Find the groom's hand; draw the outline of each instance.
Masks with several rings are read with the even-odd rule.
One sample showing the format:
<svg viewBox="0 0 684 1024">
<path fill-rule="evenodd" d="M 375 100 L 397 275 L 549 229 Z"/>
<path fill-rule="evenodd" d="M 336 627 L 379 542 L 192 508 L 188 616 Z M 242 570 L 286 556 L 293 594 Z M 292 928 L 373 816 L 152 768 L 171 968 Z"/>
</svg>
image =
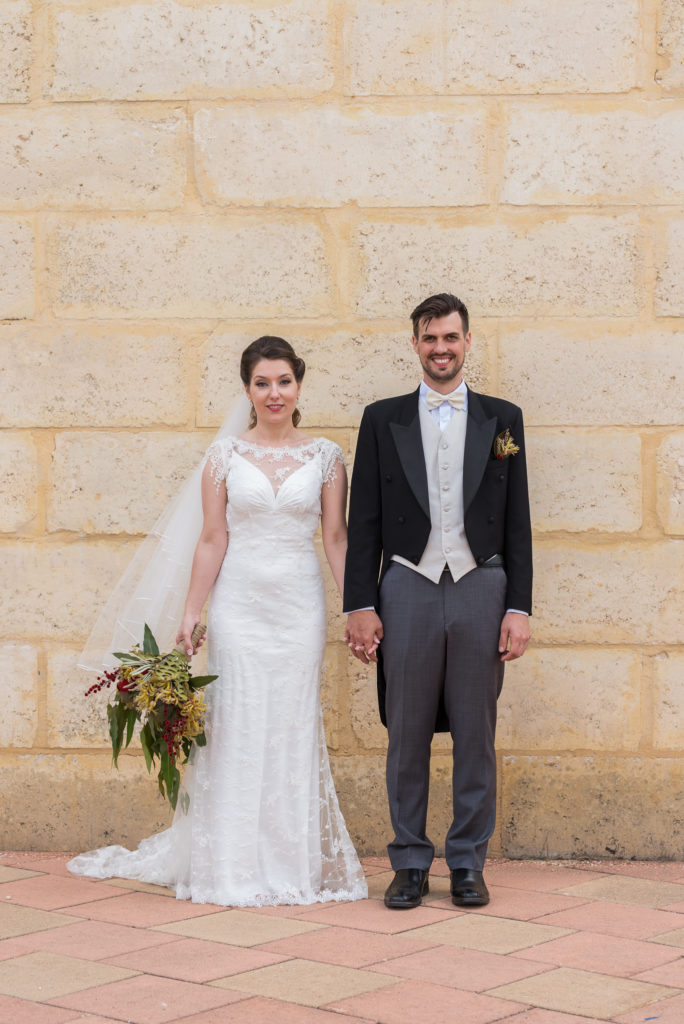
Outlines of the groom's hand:
<svg viewBox="0 0 684 1024">
<path fill-rule="evenodd" d="M 523 655 L 529 643 L 530 635 L 529 617 L 523 614 L 511 611 L 506 613 L 502 621 L 499 642 L 500 661 L 504 662 L 516 659 Z"/>
<path fill-rule="evenodd" d="M 367 665 L 370 661 L 377 662 L 377 648 L 384 635 L 382 623 L 376 612 L 371 609 L 366 609 L 349 613 L 345 634 L 345 641 L 354 656 Z"/>
</svg>

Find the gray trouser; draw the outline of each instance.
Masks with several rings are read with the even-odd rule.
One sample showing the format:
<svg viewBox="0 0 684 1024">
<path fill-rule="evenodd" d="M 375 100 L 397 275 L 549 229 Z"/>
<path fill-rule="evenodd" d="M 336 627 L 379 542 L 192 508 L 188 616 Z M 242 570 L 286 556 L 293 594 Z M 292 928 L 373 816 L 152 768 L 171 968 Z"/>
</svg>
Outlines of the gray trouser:
<svg viewBox="0 0 684 1024">
<path fill-rule="evenodd" d="M 428 869 L 434 856 L 434 844 L 425 836 L 429 785 L 430 748 L 440 696 L 444 695 L 453 743 L 453 819 L 446 838 L 446 860 L 450 868 L 482 869 L 489 839 L 494 829 L 496 806 L 496 762 L 494 745 L 497 700 L 502 685 L 504 668 L 498 652 L 498 639 L 504 611 L 506 580 L 505 571 L 499 567 L 474 569 L 455 583 L 447 572 L 436 584 L 398 563 L 391 564 L 381 584 L 379 613 L 385 630 L 382 643 L 388 732 L 387 781 L 390 815 L 396 838 L 387 847 L 393 869 L 410 868 Z"/>
</svg>

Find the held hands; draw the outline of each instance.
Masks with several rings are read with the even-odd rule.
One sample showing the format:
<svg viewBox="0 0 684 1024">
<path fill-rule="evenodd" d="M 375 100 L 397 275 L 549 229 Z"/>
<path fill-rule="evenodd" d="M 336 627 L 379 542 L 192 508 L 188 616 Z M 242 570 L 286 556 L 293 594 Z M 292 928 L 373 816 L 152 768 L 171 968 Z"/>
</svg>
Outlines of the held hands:
<svg viewBox="0 0 684 1024">
<path fill-rule="evenodd" d="M 376 652 L 384 634 L 382 623 L 375 611 L 371 609 L 350 612 L 345 633 L 345 641 L 355 657 L 367 665 L 370 661 L 377 662 L 377 656 Z"/>
<path fill-rule="evenodd" d="M 195 654 L 205 642 L 205 635 L 200 639 L 196 647 L 194 647 L 191 639 L 193 631 L 200 620 L 200 615 L 189 613 L 185 613 L 180 628 L 176 637 L 176 644 L 183 644 L 186 654 L 190 657 Z"/>
<path fill-rule="evenodd" d="M 501 656 L 500 660 L 504 662 L 516 659 L 523 655 L 529 643 L 530 635 L 529 617 L 523 614 L 515 612 L 507 612 L 504 616 L 501 626 L 498 649 Z"/>
</svg>

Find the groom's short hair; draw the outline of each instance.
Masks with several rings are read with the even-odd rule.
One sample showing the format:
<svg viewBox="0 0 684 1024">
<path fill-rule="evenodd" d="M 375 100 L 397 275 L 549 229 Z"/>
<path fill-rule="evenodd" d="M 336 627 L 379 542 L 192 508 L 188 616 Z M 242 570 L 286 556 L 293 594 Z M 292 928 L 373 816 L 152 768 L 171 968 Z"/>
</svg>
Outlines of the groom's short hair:
<svg viewBox="0 0 684 1024">
<path fill-rule="evenodd" d="M 462 321 L 464 335 L 468 335 L 469 327 L 469 318 L 468 311 L 464 303 L 454 295 L 450 293 L 439 293 L 424 300 L 412 311 L 411 316 L 413 327 L 413 335 L 417 340 L 421 324 L 424 320 L 426 327 L 432 319 L 438 319 L 455 312 L 459 313 Z"/>
</svg>

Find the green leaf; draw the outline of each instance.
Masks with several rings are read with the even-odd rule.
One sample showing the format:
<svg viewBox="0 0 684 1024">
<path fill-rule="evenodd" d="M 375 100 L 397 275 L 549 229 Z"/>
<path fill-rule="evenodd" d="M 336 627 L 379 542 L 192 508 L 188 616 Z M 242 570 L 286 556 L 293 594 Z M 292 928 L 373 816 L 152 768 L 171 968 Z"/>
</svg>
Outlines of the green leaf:
<svg viewBox="0 0 684 1024">
<path fill-rule="evenodd" d="M 171 789 L 168 788 L 168 784 L 167 782 L 168 797 L 171 807 L 175 810 L 177 803 L 180 784 L 180 773 L 177 767 L 173 767 L 173 780 Z"/>
<path fill-rule="evenodd" d="M 216 675 L 207 675 L 205 676 L 201 676 L 191 677 L 188 681 L 190 689 L 193 690 L 206 686 L 219 677 Z"/>
<path fill-rule="evenodd" d="M 150 742 L 149 728 L 147 724 L 146 724 L 141 731 L 140 736 L 141 744 L 143 751 L 148 772 L 150 774 L 153 761 L 153 755 Z"/>
<path fill-rule="evenodd" d="M 204 731 L 194 737 L 195 744 L 199 747 L 203 747 L 207 745 L 207 740 Z"/>
<path fill-rule="evenodd" d="M 175 809 L 180 779 L 180 774 L 178 769 L 172 761 L 166 749 L 162 749 L 160 774 L 166 786 L 166 793 L 172 807 Z"/>
<path fill-rule="evenodd" d="M 118 766 L 118 758 L 121 748 L 120 721 L 117 712 L 117 705 L 108 704 L 107 711 L 109 722 L 109 730 L 112 746 L 112 759 L 115 766 Z"/>
<path fill-rule="evenodd" d="M 128 747 L 131 741 L 134 731 L 135 725 L 138 720 L 138 714 L 134 709 L 129 707 L 127 710 L 126 737 L 125 742 L 125 746 Z"/>
<path fill-rule="evenodd" d="M 113 656 L 124 663 L 131 664 L 139 664 L 144 662 L 139 656 L 128 652 L 114 652 Z"/>
<path fill-rule="evenodd" d="M 148 625 L 145 623 L 144 632 L 143 652 L 147 655 L 155 657 L 159 655 L 159 649 L 156 641 Z"/>
</svg>

